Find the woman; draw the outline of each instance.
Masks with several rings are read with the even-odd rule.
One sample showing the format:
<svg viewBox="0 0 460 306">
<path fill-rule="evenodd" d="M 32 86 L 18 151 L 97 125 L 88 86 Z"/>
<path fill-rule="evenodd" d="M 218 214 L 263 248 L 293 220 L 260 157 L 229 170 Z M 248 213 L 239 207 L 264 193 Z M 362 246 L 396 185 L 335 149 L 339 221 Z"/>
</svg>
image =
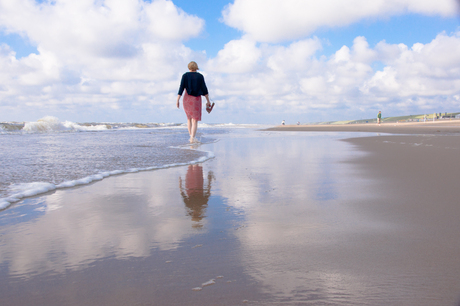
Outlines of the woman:
<svg viewBox="0 0 460 306">
<path fill-rule="evenodd" d="M 208 202 L 211 195 L 211 182 L 214 177 L 212 171 L 208 172 L 206 188 L 204 182 L 203 169 L 201 165 L 189 165 L 185 178 L 185 188 L 184 188 L 181 177 L 179 177 L 179 184 L 180 192 L 189 215 L 194 223 L 192 226 L 195 228 L 202 228 L 203 226 L 201 220 L 206 217 L 206 209 L 208 206 Z"/>
<path fill-rule="evenodd" d="M 182 77 L 177 99 L 177 108 L 179 108 L 179 104 L 180 98 L 185 90 L 183 102 L 184 109 L 187 116 L 187 125 L 190 137 L 190 143 L 199 142 L 195 137 L 197 129 L 198 121 L 201 121 L 201 117 L 202 107 L 201 96 L 204 95 L 207 101 L 207 107 L 210 107 L 211 104 L 209 99 L 208 92 L 203 76 L 197 72 L 198 66 L 196 62 L 192 61 L 188 65 L 189 72 L 186 72 Z"/>
</svg>

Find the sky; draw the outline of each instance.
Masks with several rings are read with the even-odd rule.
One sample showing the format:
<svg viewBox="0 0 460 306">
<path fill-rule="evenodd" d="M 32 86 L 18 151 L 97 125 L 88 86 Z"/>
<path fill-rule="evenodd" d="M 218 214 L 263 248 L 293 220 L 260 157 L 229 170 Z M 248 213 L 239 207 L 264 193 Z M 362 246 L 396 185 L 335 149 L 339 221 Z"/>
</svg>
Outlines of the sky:
<svg viewBox="0 0 460 306">
<path fill-rule="evenodd" d="M 380 109 L 383 117 L 440 112 L 460 112 L 460 0 L 324 0 L 320 1 L 300 0 L 174 0 L 0 0 L 0 121 L 35 121 L 46 116 L 54 116 L 62 121 L 85 122 L 151 122 L 180 123 L 186 121 L 185 113 L 175 103 L 181 77 L 190 61 L 196 61 L 206 81 L 210 98 L 217 104 L 211 114 L 203 113 L 203 123 L 266 124 L 330 121 L 375 118 Z"/>
</svg>

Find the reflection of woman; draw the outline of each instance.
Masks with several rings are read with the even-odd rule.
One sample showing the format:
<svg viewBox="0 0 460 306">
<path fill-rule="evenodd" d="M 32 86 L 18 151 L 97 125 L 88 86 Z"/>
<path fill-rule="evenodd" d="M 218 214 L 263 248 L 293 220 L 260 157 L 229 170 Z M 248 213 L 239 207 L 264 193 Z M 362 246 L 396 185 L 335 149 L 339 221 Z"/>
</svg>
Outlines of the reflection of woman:
<svg viewBox="0 0 460 306">
<path fill-rule="evenodd" d="M 187 116 L 187 124 L 190 137 L 190 143 L 198 142 L 195 137 L 197 129 L 198 121 L 201 121 L 201 115 L 202 109 L 201 100 L 201 96 L 204 95 L 207 101 L 207 106 L 210 106 L 210 102 L 207 89 L 203 75 L 197 72 L 198 66 L 196 62 L 192 61 L 188 65 L 189 72 L 186 72 L 182 77 L 177 99 L 177 108 L 179 108 L 179 104 L 180 98 L 185 90 L 183 102 L 183 106 Z"/>
<path fill-rule="evenodd" d="M 185 192 L 182 183 L 182 178 L 179 178 L 179 185 L 181 194 L 186 207 L 188 208 L 188 215 L 191 215 L 192 221 L 199 222 L 205 217 L 204 215 L 211 192 L 211 181 L 213 176 L 211 171 L 208 174 L 208 180 L 206 188 L 204 188 L 204 184 L 203 171 L 202 166 L 198 165 L 190 165 L 188 168 L 185 180 Z M 193 227 L 202 227 L 198 224 Z"/>
</svg>

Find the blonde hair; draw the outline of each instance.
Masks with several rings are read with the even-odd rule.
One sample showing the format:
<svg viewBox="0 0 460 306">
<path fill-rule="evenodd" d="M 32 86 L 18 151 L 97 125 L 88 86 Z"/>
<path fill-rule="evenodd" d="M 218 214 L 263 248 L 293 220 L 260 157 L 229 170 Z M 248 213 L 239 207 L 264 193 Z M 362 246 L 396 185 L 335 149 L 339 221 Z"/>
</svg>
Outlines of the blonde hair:
<svg viewBox="0 0 460 306">
<path fill-rule="evenodd" d="M 199 70 L 197 63 L 193 61 L 191 61 L 188 65 L 188 69 L 192 71 L 196 71 Z"/>
</svg>

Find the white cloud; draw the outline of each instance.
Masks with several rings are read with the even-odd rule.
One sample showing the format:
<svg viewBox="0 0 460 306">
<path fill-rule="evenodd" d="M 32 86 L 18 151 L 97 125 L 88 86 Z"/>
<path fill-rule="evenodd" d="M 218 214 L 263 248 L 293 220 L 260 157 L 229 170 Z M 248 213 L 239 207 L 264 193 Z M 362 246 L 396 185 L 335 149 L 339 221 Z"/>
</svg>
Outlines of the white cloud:
<svg viewBox="0 0 460 306">
<path fill-rule="evenodd" d="M 273 70 L 280 72 L 286 70 L 303 70 L 308 69 L 311 62 L 311 58 L 317 51 L 322 49 L 322 45 L 318 38 L 314 37 L 316 38 L 298 41 L 291 44 L 287 47 L 277 46 L 266 51 L 270 54 L 267 62 L 267 66 Z"/>
<path fill-rule="evenodd" d="M 89 0 L 70 1 L 62 0 L 46 2 L 39 4 L 32 0 L 22 0 L 16 1 L 0 0 L 0 24 L 7 32 L 20 33 L 36 44 L 40 54 L 34 58 L 41 61 L 46 70 L 56 70 L 61 73 L 64 69 L 78 71 L 83 77 L 97 79 L 157 79 L 159 74 L 171 74 L 178 59 L 182 62 L 192 52 L 181 45 L 181 41 L 198 35 L 204 29 L 204 20 L 187 14 L 175 6 L 171 0 L 155 0 L 150 3 L 139 0 L 128 1 L 116 0 L 97 1 Z"/>
<path fill-rule="evenodd" d="M 23 0 L 15 1 L 1 0 L 0 5 L 0 20 L 8 32 L 23 33 L 33 42 L 45 49 L 54 51 L 64 55 L 78 55 L 83 58 L 88 56 L 99 57 L 130 57 L 136 54 L 138 47 L 143 43 L 162 40 L 171 41 L 179 41 L 196 36 L 203 30 L 204 21 L 198 17 L 189 15 L 174 5 L 172 1 L 164 0 L 155 0 L 150 3 L 139 0 L 126 1 L 118 0 L 95 1 L 91 0 L 82 0 L 76 1 L 60 0 L 38 4 L 32 0 Z"/>
<path fill-rule="evenodd" d="M 233 40 L 227 43 L 222 50 L 218 51 L 217 57 L 208 61 L 207 68 L 211 71 L 226 73 L 244 73 L 253 70 L 261 55 L 261 51 L 256 46 L 255 42 L 249 39 L 243 38 L 239 40 Z"/>
<path fill-rule="evenodd" d="M 299 81 L 300 83 L 300 87 L 302 92 L 309 95 L 315 95 L 322 94 L 326 93 L 327 89 L 327 84 L 323 76 L 320 76 L 316 77 L 304 78 Z"/>
<path fill-rule="evenodd" d="M 410 48 L 404 44 L 394 45 L 381 42 L 374 48 L 370 48 L 364 37 L 356 37 L 351 48 L 344 46 L 328 58 L 315 56 L 315 50 L 321 49 L 321 45 L 316 38 L 295 42 L 285 47 L 261 45 L 258 63 L 252 70 L 243 74 L 221 74 L 217 77 L 211 78 L 211 88 L 216 88 L 211 94 L 218 95 L 217 99 L 227 100 L 231 96 L 231 111 L 239 108 L 244 112 L 274 117 L 289 114 L 297 118 L 302 117 L 313 112 L 320 113 L 327 109 L 328 115 L 340 114 L 341 120 L 345 115 L 355 119 L 358 114 L 384 106 L 387 111 L 393 110 L 403 112 L 415 108 L 424 108 L 430 105 L 439 107 L 434 101 L 441 99 L 445 108 L 456 110 L 460 105 L 453 97 L 460 93 L 460 32 L 449 36 L 443 33 L 427 44 L 416 44 Z M 377 62 L 385 64 L 382 69 L 376 70 L 372 65 Z"/>
<path fill-rule="evenodd" d="M 444 33 L 439 34 L 433 41 L 425 45 L 418 43 L 411 48 L 401 45 L 397 46 L 389 45 L 384 42 L 379 43 L 376 47 L 376 51 L 380 53 L 379 57 L 388 65 L 383 71 L 379 71 L 370 79 L 364 82 L 362 90 L 367 93 L 372 92 L 385 95 L 387 97 L 429 96 L 444 95 L 454 95 L 460 91 L 460 32 L 458 32 L 450 37 Z"/>
<path fill-rule="evenodd" d="M 452 34 L 441 33 L 430 43 L 410 46 L 380 42 L 374 47 L 369 46 L 365 37 L 356 37 L 350 46 L 344 46 L 328 57 L 321 55 L 322 46 L 321 39 L 316 37 L 279 44 L 259 43 L 265 32 L 253 32 L 243 29 L 247 34 L 228 42 L 214 58 L 207 58 L 206 53 L 194 51 L 184 46 L 182 41 L 197 35 L 203 30 L 204 21 L 177 8 L 171 1 L 157 0 L 150 3 L 139 0 L 125 1 L 62 1 L 38 4 L 33 0 L 0 1 L 0 27 L 14 33 L 20 33 L 36 44 L 38 53 L 18 59 L 11 47 L 4 44 L 0 46 L 0 120 L 34 120 L 51 114 L 63 120 L 82 121 L 154 121 L 183 122 L 184 113 L 175 109 L 175 100 L 180 78 L 190 60 L 195 60 L 203 70 L 211 97 L 218 105 L 210 120 L 217 122 L 280 122 L 279 116 L 300 118 L 328 111 L 324 118 L 355 118 L 366 111 L 374 113 L 373 108 L 395 109 L 400 113 L 412 108 L 436 106 L 441 98 L 447 110 L 460 108 L 459 100 L 454 98 L 460 94 L 460 32 Z M 352 21 L 372 16 L 415 11 L 411 1 L 355 2 L 352 6 L 361 8 L 352 19 L 344 8 L 344 18 L 325 17 L 329 12 L 327 7 L 334 4 L 337 10 L 341 4 L 328 0 L 320 5 L 314 13 L 306 13 L 304 5 L 315 5 L 308 1 L 286 2 L 294 5 L 289 9 L 280 2 L 267 1 L 261 10 L 275 10 L 277 15 L 267 29 L 275 25 L 270 41 L 276 36 L 290 38 L 304 35 L 305 29 L 322 26 L 313 19 L 324 20 L 323 26 L 339 24 L 341 19 Z M 431 12 L 448 16 L 450 6 L 443 0 Z M 225 11 L 230 14 L 240 6 L 255 5 L 257 1 L 249 0 L 242 2 L 238 0 Z M 427 15 L 430 10 L 424 1 L 418 9 Z M 295 14 L 300 14 L 307 24 L 303 26 Z"/>
<path fill-rule="evenodd" d="M 204 21 L 196 16 L 191 16 L 174 6 L 173 1 L 155 1 L 150 4 L 144 3 L 145 7 L 145 17 L 149 20 L 148 30 L 156 36 L 166 39 L 179 39 L 181 40 L 196 36 L 201 32 L 204 26 Z"/>
<path fill-rule="evenodd" d="M 194 52 L 184 46 L 182 41 L 198 35 L 204 29 L 204 20 L 186 13 L 167 0 L 155 0 L 151 2 L 140 0 L 125 1 L 119 0 L 96 1 L 90 0 L 69 1 L 63 0 L 47 1 L 40 4 L 32 0 L 22 0 L 16 1 L 0 0 L 0 26 L 8 33 L 19 33 L 37 46 L 38 52 L 17 60 L 14 53 L 9 46 L 1 46 L 0 59 L 2 66 L 0 77 L 2 84 L 0 91 L 0 104 L 5 106 L 9 114 L 24 112 L 31 105 L 42 106 L 37 116 L 62 111 L 64 105 L 71 107 L 80 104 L 92 105 L 95 101 L 111 101 L 111 108 L 129 108 L 131 101 L 140 99 L 145 101 L 140 111 L 144 113 L 165 98 L 159 96 L 177 90 L 177 83 L 191 58 L 203 60 L 205 54 Z M 106 103 L 97 103 L 87 114 L 101 108 L 102 113 Z M 106 121 L 111 118 L 99 118 Z"/>
<path fill-rule="evenodd" d="M 302 1 L 296 0 L 235 0 L 233 4 L 229 4 L 223 11 L 223 19 L 226 24 L 238 29 L 251 36 L 257 41 L 266 42 L 276 42 L 302 38 L 309 35 L 321 27 L 332 27 L 348 25 L 364 19 L 384 17 L 409 12 L 430 15 L 453 16 L 457 11 L 457 3 L 452 0 L 441 0 L 437 1 L 427 0 L 377 0 L 373 1 L 361 0 L 344 1 L 340 0 L 325 0 L 321 1 L 307 0 Z"/>
</svg>

